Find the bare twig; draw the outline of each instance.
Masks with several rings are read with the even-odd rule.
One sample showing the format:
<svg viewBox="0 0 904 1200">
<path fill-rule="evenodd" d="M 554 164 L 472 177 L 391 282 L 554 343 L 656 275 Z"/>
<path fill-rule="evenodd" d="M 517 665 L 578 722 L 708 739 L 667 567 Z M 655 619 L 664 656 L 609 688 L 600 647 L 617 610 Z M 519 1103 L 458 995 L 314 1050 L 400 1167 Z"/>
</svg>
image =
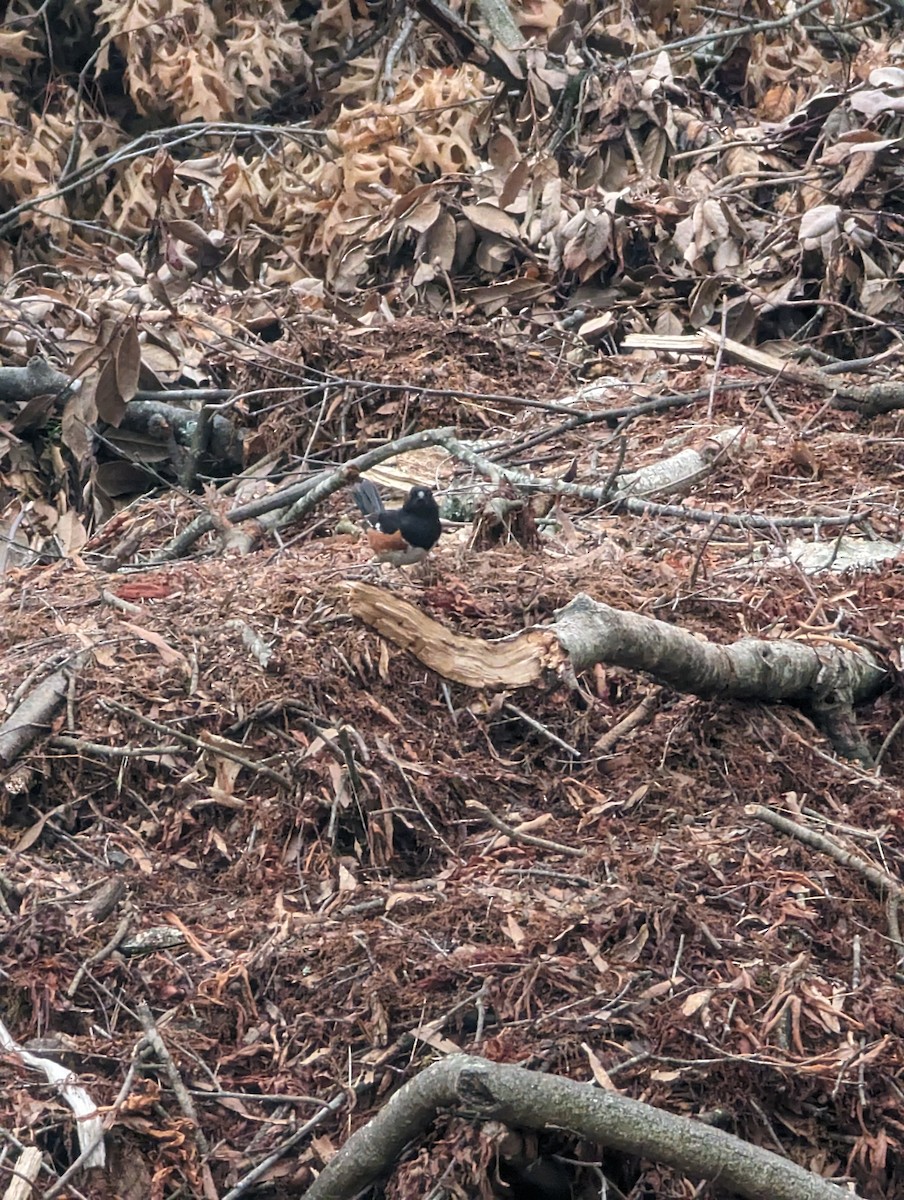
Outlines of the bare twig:
<svg viewBox="0 0 904 1200">
<path fill-rule="evenodd" d="M 84 976 L 91 968 L 102 962 L 113 953 L 128 934 L 132 918 L 131 913 L 125 913 L 113 935 L 105 945 L 82 963 L 66 991 L 67 998 L 71 1000 L 76 994 Z"/>
<path fill-rule="evenodd" d="M 290 487 L 236 507 L 223 514 L 225 520 L 234 525 L 280 509 L 287 510 L 278 523 L 283 526 L 299 518 L 359 474 L 381 462 L 409 451 L 440 443 L 453 432 L 448 427 L 412 434 L 375 448 L 336 468 L 322 471 Z M 152 560 L 152 565 L 157 565 L 185 555 L 203 535 L 215 527 L 212 513 L 206 512 L 195 519 Z"/>
<path fill-rule="evenodd" d="M 172 754 L 184 749 L 184 745 L 178 743 L 153 746 L 126 747 L 117 747 L 86 741 L 82 739 L 59 735 L 48 740 L 47 745 L 50 749 L 60 749 L 105 759 L 121 759 L 151 757 L 158 757 L 164 754 Z"/>
<path fill-rule="evenodd" d="M 162 1066 L 182 1112 L 194 1127 L 194 1137 L 201 1160 L 200 1164 L 205 1194 L 209 1200 L 216 1200 L 217 1196 L 207 1161 L 209 1154 L 209 1146 L 198 1117 L 193 1101 L 157 1028 L 149 1008 L 142 1000 L 136 1008 L 145 1036 L 145 1042 L 154 1052 Z"/>
<path fill-rule="evenodd" d="M 293 1134 L 278 1145 L 276 1149 L 243 1177 L 236 1184 L 223 1198 L 223 1200 L 236 1200 L 243 1195 L 281 1159 L 291 1150 L 300 1143 L 332 1113 L 336 1112 L 347 1102 L 348 1096 L 346 1091 L 338 1094 L 325 1104 L 321 1110 L 296 1130 Z"/>
<path fill-rule="evenodd" d="M 114 710 L 152 728 L 166 736 L 174 737 L 184 744 L 237 763 L 252 772 L 261 774 L 290 791 L 295 787 L 292 780 L 262 763 L 258 763 L 232 751 L 220 741 L 215 742 L 205 741 L 155 721 L 113 699 L 106 699 L 102 701 L 104 707 Z"/>
<path fill-rule="evenodd" d="M 199 123 L 153 130 L 143 133 L 132 141 L 109 152 L 87 160 L 71 173 L 64 184 L 23 201 L 6 211 L 0 219 L 0 237 L 16 225 L 20 216 L 58 198 L 66 195 L 88 182 L 109 172 L 114 166 L 145 156 L 152 156 L 157 149 L 167 148 L 172 149 L 196 141 L 220 138 L 230 141 L 243 134 L 264 135 L 269 138 L 279 137 L 297 143 L 308 144 L 315 139 L 326 138 L 326 131 L 319 132 L 312 126 L 281 126 L 228 122 L 197 122 Z"/>
<path fill-rule="evenodd" d="M 94 1143 L 85 1148 L 54 1184 L 42 1194 L 41 1200 L 53 1200 L 85 1164 L 105 1134 L 101 1131 Z M 104 1131 L 109 1130 L 116 1121 L 119 1111 L 127 1099 L 133 1085 L 137 1064 L 137 1054 L 141 1041 L 136 1046 L 122 1086 L 104 1120 Z"/>
<path fill-rule="evenodd" d="M 632 64 L 663 53 L 667 54 L 675 51 L 761 32 L 771 31 L 792 24 L 809 12 L 821 6 L 822 0 L 809 0 L 809 2 L 788 12 L 785 16 L 721 30 L 713 30 L 709 32 L 690 36 L 671 42 L 664 43 L 630 56 L 628 60 Z"/>
<path fill-rule="evenodd" d="M 806 827 L 765 806 L 753 805 L 746 810 L 756 818 L 824 853 L 843 866 L 854 869 L 862 875 L 881 893 L 887 896 L 887 914 L 890 938 L 895 946 L 899 961 L 904 961 L 904 946 L 898 920 L 897 907 L 904 893 L 901 883 L 886 871 L 845 848 L 835 840 Z"/>
<path fill-rule="evenodd" d="M 315 1105 L 319 1108 L 326 1108 L 328 1103 L 320 1097 L 298 1094 L 262 1093 L 235 1091 L 207 1091 L 196 1089 L 188 1089 L 191 1096 L 207 1101 L 216 1102 L 227 1100 L 237 1100 L 263 1104 L 286 1104 L 290 1105 L 305 1104 Z"/>
<path fill-rule="evenodd" d="M 883 741 L 874 759 L 874 770 L 878 773 L 882 761 L 890 746 L 898 734 L 904 726 L 904 716 L 901 716 L 895 723 Z"/>
<path fill-rule="evenodd" d="M 591 749 L 591 755 L 600 755 L 611 754 L 623 737 L 641 725 L 645 725 L 651 721 L 663 694 L 664 688 L 654 688 L 629 713 L 595 740 Z"/>
<path fill-rule="evenodd" d="M 495 456 L 504 458 L 525 451 L 573 430 L 590 424 L 604 422 L 613 425 L 619 423 L 612 436 L 617 436 L 634 419 L 675 408 L 688 407 L 709 396 L 708 388 L 684 394 L 670 394 L 628 405 L 617 406 L 592 412 L 578 412 L 559 424 L 540 431 L 529 438 L 504 446 L 494 447 Z M 739 390 L 750 391 L 762 385 L 756 380 L 723 380 L 719 386 L 719 391 Z"/>
<path fill-rule="evenodd" d="M 544 737 L 565 751 L 572 757 L 576 759 L 581 758 L 581 751 L 565 741 L 534 717 L 509 701 L 506 701 L 503 707 Z"/>
<path fill-rule="evenodd" d="M 477 812 L 494 827 L 502 832 L 514 841 L 574 857 L 585 857 L 585 850 L 576 847 L 569 846 L 547 839 L 519 831 L 503 821 L 484 805 L 473 799 L 468 799 L 466 806 L 469 810 Z"/>
</svg>

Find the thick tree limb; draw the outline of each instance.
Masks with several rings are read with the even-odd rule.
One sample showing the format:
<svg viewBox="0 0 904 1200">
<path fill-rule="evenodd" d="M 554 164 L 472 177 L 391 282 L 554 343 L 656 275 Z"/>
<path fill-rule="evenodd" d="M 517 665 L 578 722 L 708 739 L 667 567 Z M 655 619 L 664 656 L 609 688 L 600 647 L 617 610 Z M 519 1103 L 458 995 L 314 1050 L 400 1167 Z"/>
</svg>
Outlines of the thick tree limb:
<svg viewBox="0 0 904 1200">
<path fill-rule="evenodd" d="M 500 81 L 509 87 L 523 86 L 523 79 L 519 79 L 514 75 L 510 66 L 455 12 L 442 0 L 416 0 L 414 6 L 422 17 L 445 37 L 462 61 L 475 64 L 491 77 Z M 492 21 L 484 10 L 484 5 L 480 3 L 479 7 L 492 32 L 505 45 L 518 46 L 523 40 L 509 13 L 507 36 L 501 36 L 498 27 L 500 20 Z"/>
<path fill-rule="evenodd" d="M 58 371 L 39 355 L 30 359 L 25 367 L 0 367 L 0 401 L 8 403 L 25 403 L 39 395 L 59 393 L 73 385 L 70 378 Z"/>
<path fill-rule="evenodd" d="M 202 449 L 218 462 L 237 469 L 241 467 L 243 431 L 239 429 L 227 418 L 207 408 L 200 412 L 179 407 L 166 401 L 167 392 L 158 392 L 155 401 L 132 399 L 125 407 L 122 418 L 117 428 L 106 432 L 107 439 L 117 447 L 129 433 L 159 446 L 180 447 L 183 456 L 191 449 L 195 459 L 201 458 L 201 448 L 194 446 L 200 425 L 206 430 L 206 444 Z M 126 440 L 126 449 L 132 445 Z M 173 464 L 180 467 L 180 460 Z M 141 457 L 140 447 L 137 456 Z"/>
<path fill-rule="evenodd" d="M 564 666 L 564 658 L 558 649 L 555 636 L 542 629 L 531 629 L 505 640 L 491 642 L 458 634 L 430 618 L 413 605 L 385 589 L 357 582 L 350 589 L 349 609 L 352 613 L 445 678 L 476 688 L 517 688 L 535 686 L 545 678 L 548 671 L 556 672 Z"/>
<path fill-rule="evenodd" d="M 663 1163 L 700 1178 L 718 1180 L 720 1189 L 753 1200 L 850 1200 L 855 1195 L 771 1152 L 752 1145 L 724 1131 L 593 1086 L 471 1056 L 455 1055 L 431 1065 L 392 1096 L 382 1110 L 348 1140 L 306 1193 L 306 1200 L 349 1200 L 393 1165 L 407 1143 L 427 1130 L 440 1109 L 455 1108 L 482 1120 L 495 1119 L 510 1125 L 536 1129 L 566 1129 L 589 1141 Z"/>
<path fill-rule="evenodd" d="M 503 641 L 489 642 L 456 634 L 392 593 L 366 584 L 353 584 L 348 604 L 352 613 L 444 677 L 474 687 L 516 688 L 542 685 L 552 677 L 588 668 L 598 662 L 643 671 L 679 690 L 701 696 L 794 703 L 807 709 L 820 723 L 839 751 L 858 758 L 866 757 L 853 717 L 853 705 L 874 697 L 885 681 L 886 673 L 870 652 L 845 646 L 747 638 L 727 646 L 711 643 L 668 623 L 618 610 L 581 593 L 557 614 L 553 625 L 533 628 Z"/>
<path fill-rule="evenodd" d="M 823 706 L 838 702 L 855 703 L 873 697 L 885 681 L 886 673 L 869 652 L 836 645 L 808 645 L 798 641 L 746 638 L 727 646 L 711 643 L 666 622 L 616 609 L 581 593 L 556 614 L 555 633 L 576 671 L 601 662 L 645 671 L 676 688 L 702 696 L 789 702 Z"/>
<path fill-rule="evenodd" d="M 504 640 L 490 642 L 454 633 L 399 596 L 370 584 L 356 583 L 350 587 L 349 606 L 352 613 L 445 677 L 472 687 L 528 687 L 542 684 L 549 670 L 560 673 L 567 661 L 576 672 L 599 662 L 647 672 L 675 688 L 702 696 L 830 705 L 842 697 L 854 704 L 871 698 L 884 683 L 885 672 L 868 651 L 825 645 L 813 646 L 789 640 L 744 639 L 727 646 L 710 643 L 672 624 L 616 609 L 581 593 L 557 613 L 553 625 L 532 628 Z"/>
</svg>

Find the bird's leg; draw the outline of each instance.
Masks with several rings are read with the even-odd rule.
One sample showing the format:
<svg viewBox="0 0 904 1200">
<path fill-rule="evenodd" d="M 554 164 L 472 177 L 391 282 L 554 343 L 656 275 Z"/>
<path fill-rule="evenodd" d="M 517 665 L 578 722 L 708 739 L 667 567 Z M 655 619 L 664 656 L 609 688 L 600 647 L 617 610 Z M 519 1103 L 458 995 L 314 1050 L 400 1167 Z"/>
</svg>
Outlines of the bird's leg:
<svg viewBox="0 0 904 1200">
<path fill-rule="evenodd" d="M 418 580 L 424 586 L 428 585 L 434 582 L 436 577 L 436 565 L 434 561 L 429 558 L 425 558 L 416 567 Z"/>
</svg>

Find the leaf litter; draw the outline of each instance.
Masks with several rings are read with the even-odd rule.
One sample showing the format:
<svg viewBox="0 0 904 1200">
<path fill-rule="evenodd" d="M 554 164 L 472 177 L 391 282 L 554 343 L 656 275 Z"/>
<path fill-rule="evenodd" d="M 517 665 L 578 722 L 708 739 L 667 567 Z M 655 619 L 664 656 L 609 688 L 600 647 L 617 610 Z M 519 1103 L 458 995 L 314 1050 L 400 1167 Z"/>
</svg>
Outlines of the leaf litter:
<svg viewBox="0 0 904 1200">
<path fill-rule="evenodd" d="M 334 529 L 351 506 L 342 492 L 289 547 L 222 556 L 211 534 L 192 560 L 121 576 L 99 570 L 94 543 L 56 563 L 8 569 L 0 599 L 5 611 L 0 686 L 9 713 L 24 677 L 92 650 L 74 671 L 69 704 L 19 764 L 17 788 L 5 787 L 4 1006 L 21 1038 L 51 1039 L 103 1104 L 113 1101 L 138 1035 L 121 1006 L 145 1000 L 158 1012 L 211 1144 L 209 1167 L 225 1187 L 287 1133 L 264 1100 L 210 1101 L 215 1092 L 332 1098 L 354 1081 L 354 1125 L 368 1117 L 430 1023 L 426 1042 L 589 1077 L 603 1070 L 621 1091 L 694 1115 L 719 1110 L 734 1131 L 771 1145 L 770 1124 L 790 1154 L 815 1169 L 851 1171 L 865 1195 L 892 1195 L 894 1162 L 863 1128 L 882 1128 L 891 1147 L 899 1133 L 887 1116 L 900 1063 L 897 969 L 882 900 L 862 877 L 759 825 L 745 807 L 755 802 L 792 811 L 879 862 L 894 862 L 900 841 L 898 782 L 904 750 L 893 739 L 876 776 L 835 760 L 799 712 L 660 694 L 649 718 L 600 755 L 593 748 L 651 695 L 650 681 L 600 665 L 578 689 L 490 697 L 440 679 L 348 617 L 344 591 L 368 558 L 361 538 Z M 900 644 L 901 586 L 896 568 L 806 577 L 781 557 L 782 539 L 608 513 L 605 508 L 561 498 L 562 531 L 525 548 L 504 533 L 473 548 L 466 522 L 442 540 L 428 581 L 386 580 L 438 619 L 471 636 L 499 637 L 550 617 L 578 591 L 725 640 L 743 636 L 865 639 L 893 656 Z M 828 411 L 810 445 L 819 473 L 795 469 L 783 430 L 750 393 L 716 392 L 713 427 L 743 419 L 762 449 L 753 472 L 725 457 L 690 497 L 717 510 L 818 511 L 855 483 L 887 535 L 894 524 L 886 458 L 874 455 L 851 414 Z M 163 1080 L 129 1098 L 148 1105 L 115 1127 L 149 1172 L 191 1187 L 199 1153 Z M 607 469 L 597 425 L 555 435 L 560 414 L 513 408 L 506 433 L 512 447 L 547 430 L 545 473 L 575 461 L 578 481 Z M 657 462 L 665 445 L 699 440 L 702 420 L 668 413 L 647 416 L 632 438 L 632 465 Z M 123 515 L 150 551 L 195 512 L 187 496 L 144 499 Z M 390 1194 L 439 1177 L 457 1156 L 471 1163 L 472 1135 L 460 1132 L 401 1170 Z M 176 931 L 178 944 L 93 959 L 126 911 L 132 932 Z M 300 1187 L 336 1140 L 330 1127 L 274 1171 L 286 1187 Z M 50 1097 L 9 1062 L 4 1126 L 26 1137 L 24 1095 Z M 127 885 L 125 908 L 94 922 L 89 900 L 114 877 Z M 873 745 L 895 724 L 893 691 L 861 715 Z M 660 1194 L 681 1194 L 680 1179 L 637 1165 L 632 1178 L 655 1178 Z M 782 396 L 783 417 L 801 423 L 814 401 Z M 418 338 L 398 350 L 407 380 L 418 376 Z M 282 409 L 288 428 L 304 411 Z"/>
<path fill-rule="evenodd" d="M 726 1127 L 824 1174 L 850 1174 L 864 1198 L 900 1195 L 900 969 L 885 902 L 862 875 L 756 821 L 749 805 L 779 807 L 895 873 L 901 853 L 899 698 L 902 586 L 894 557 L 872 570 L 804 572 L 789 556 L 790 530 L 730 528 L 720 513 L 850 516 L 843 533 L 900 545 L 901 434 L 894 411 L 867 421 L 796 384 L 766 385 L 738 366 L 711 366 L 613 351 L 624 333 L 676 334 L 721 323 L 723 334 L 795 356 L 805 344 L 836 360 L 892 351 L 901 301 L 896 188 L 899 47 L 874 13 L 861 12 L 857 52 L 845 60 L 814 23 L 736 39 L 731 54 L 690 60 L 667 44 L 713 32 L 712 13 L 624 6 L 585 21 L 580 5 L 524 5 L 521 30 L 539 38 L 523 56 L 500 59 L 523 85 L 501 97 L 475 63 L 449 61 L 437 27 L 417 23 L 411 60 L 388 81 L 372 47 L 335 66 L 373 19 L 337 0 L 296 21 L 279 4 L 247 5 L 247 22 L 196 5 L 163 22 L 151 0 L 133 12 L 106 0 L 75 31 L 104 40 L 100 71 L 123 62 L 122 92 L 137 113 L 198 137 L 186 158 L 167 135 L 137 153 L 125 129 L 62 79 L 38 118 L 21 97 L 42 31 L 4 33 L 0 188 L 24 235 L 0 244 L 3 363 L 43 353 L 85 382 L 59 413 L 44 402 L 4 412 L 0 440 L 6 528 L 18 543 L 0 579 L 2 719 L 61 665 L 73 676 L 65 704 L 3 779 L 1 1007 L 19 1042 L 72 1068 L 97 1104 L 114 1106 L 143 1033 L 135 1014 L 147 1003 L 197 1111 L 206 1152 L 162 1062 L 145 1054 L 114 1116 L 109 1168 L 123 1197 L 230 1188 L 324 1104 L 348 1105 L 268 1169 L 277 1195 L 303 1190 L 325 1158 L 427 1057 L 455 1047 L 584 1079 Z M 173 439 L 144 436 L 139 464 L 123 463 L 121 422 L 139 388 L 228 386 L 254 471 L 239 499 L 413 429 L 449 424 L 497 461 L 550 479 L 601 487 L 614 471 L 656 470 L 679 453 L 710 454 L 710 470 L 660 499 L 716 514 L 706 523 L 559 495 L 512 519 L 510 485 L 480 491 L 466 467 L 437 452 L 402 461 L 387 482 L 434 482 L 461 504 L 427 581 L 386 580 L 456 631 L 492 639 L 547 620 L 577 592 L 726 641 L 745 636 L 862 642 L 886 656 L 891 687 L 859 718 L 882 763 L 874 774 L 836 760 L 800 711 L 684 697 L 602 664 L 567 688 L 491 697 L 442 680 L 350 618 L 344 597 L 367 557 L 342 491 L 285 538 L 223 553 L 225 497 L 176 491 L 146 497 L 149 463 L 168 473 Z M 451 1118 L 396 1168 L 386 1195 L 510 1195 L 497 1178 L 495 1133 Z M 71 1113 L 11 1056 L 1 1063 L 0 1126 L 63 1171 L 75 1155 Z M 689 1182 L 650 1163 L 607 1154 L 606 1176 L 625 1193 L 687 1196 Z M 219 121 L 250 121 L 300 80 L 302 118 L 289 134 L 242 137 Z M 152 567 L 150 560 L 202 510 L 220 514 L 190 559 Z M 701 390 L 696 402 L 623 420 L 603 410 Z M 61 279 L 17 273 L 42 238 L 54 241 Z M 600 1150 L 549 1133 L 543 1148 L 594 1163 Z M 712 456 L 719 438 L 740 425 L 756 448 Z M 78 143 L 73 182 L 57 194 L 61 144 Z"/>
</svg>

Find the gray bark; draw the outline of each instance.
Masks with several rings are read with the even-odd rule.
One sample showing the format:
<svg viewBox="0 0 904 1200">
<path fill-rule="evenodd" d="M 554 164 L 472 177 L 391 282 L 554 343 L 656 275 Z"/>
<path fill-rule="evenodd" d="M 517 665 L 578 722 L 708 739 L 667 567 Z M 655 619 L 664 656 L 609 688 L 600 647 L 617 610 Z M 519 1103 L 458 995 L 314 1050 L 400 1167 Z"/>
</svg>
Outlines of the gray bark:
<svg viewBox="0 0 904 1200">
<path fill-rule="evenodd" d="M 69 377 L 58 371 L 42 358 L 36 356 L 31 358 L 25 367 L 0 367 L 0 402 L 11 403 L 23 403 L 43 394 L 56 394 L 71 386 L 72 382 Z"/>
<path fill-rule="evenodd" d="M 854 1194 L 771 1152 L 752 1145 L 724 1131 L 590 1085 L 464 1055 L 455 1055 L 433 1064 L 396 1092 L 373 1119 L 351 1136 L 306 1193 L 306 1200 L 349 1200 L 394 1165 L 406 1144 L 424 1133 L 441 1109 L 452 1108 L 481 1120 L 495 1119 L 514 1127 L 567 1130 L 587 1140 L 668 1165 L 699 1178 L 717 1180 L 721 1189 L 752 1200 L 853 1200 Z"/>
<path fill-rule="evenodd" d="M 809 645 L 795 641 L 746 638 L 729 645 L 715 645 L 668 623 L 615 609 L 581 593 L 556 614 L 555 633 L 576 672 L 599 662 L 647 672 L 674 688 L 701 696 L 792 703 L 804 708 L 825 733 L 838 753 L 868 765 L 872 756 L 857 727 L 853 706 L 873 698 L 886 682 L 886 672 L 869 651 L 831 644 Z"/>
<path fill-rule="evenodd" d="M 648 672 L 676 689 L 702 696 L 814 704 L 857 703 L 875 696 L 887 676 L 868 650 L 852 650 L 836 645 L 808 645 L 798 641 L 745 638 L 729 645 L 716 645 L 666 622 L 616 609 L 581 593 L 556 614 L 555 633 L 577 671 L 600 662 Z"/>
</svg>

